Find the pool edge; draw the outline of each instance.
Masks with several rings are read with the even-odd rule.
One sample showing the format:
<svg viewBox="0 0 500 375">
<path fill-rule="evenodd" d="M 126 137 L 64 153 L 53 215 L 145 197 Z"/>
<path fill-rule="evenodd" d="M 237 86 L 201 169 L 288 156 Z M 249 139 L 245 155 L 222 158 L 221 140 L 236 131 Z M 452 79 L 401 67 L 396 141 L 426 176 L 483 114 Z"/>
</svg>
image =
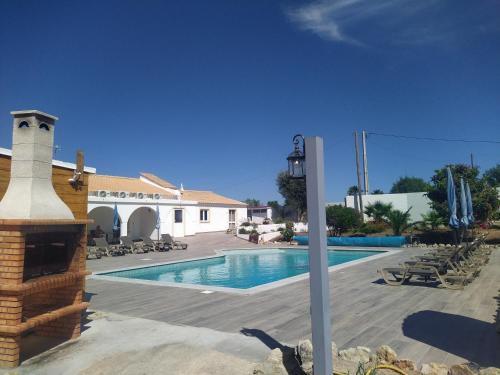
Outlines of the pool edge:
<svg viewBox="0 0 500 375">
<path fill-rule="evenodd" d="M 258 251 L 258 249 L 252 248 L 240 248 L 238 249 L 229 249 L 215 250 L 216 255 L 164 262 L 151 264 L 144 266 L 135 266 L 96 272 L 86 277 L 90 280 L 112 281 L 146 285 L 181 288 L 195 290 L 221 292 L 240 295 L 251 295 L 280 287 L 301 281 L 309 278 L 309 272 L 246 289 L 242 289 L 195 284 L 179 283 L 137 279 L 103 275 L 106 273 L 131 270 L 192 261 L 217 258 L 225 256 L 224 252 L 247 250 L 253 250 Z M 382 252 L 382 253 L 328 267 L 328 273 L 333 272 L 363 263 L 389 256 L 401 251 L 389 248 L 370 248 L 374 252 Z M 371 251 L 363 249 L 349 249 L 349 251 Z M 298 249 L 306 247 L 295 247 Z M 335 250 L 343 250 L 341 249 L 332 249 Z"/>
</svg>

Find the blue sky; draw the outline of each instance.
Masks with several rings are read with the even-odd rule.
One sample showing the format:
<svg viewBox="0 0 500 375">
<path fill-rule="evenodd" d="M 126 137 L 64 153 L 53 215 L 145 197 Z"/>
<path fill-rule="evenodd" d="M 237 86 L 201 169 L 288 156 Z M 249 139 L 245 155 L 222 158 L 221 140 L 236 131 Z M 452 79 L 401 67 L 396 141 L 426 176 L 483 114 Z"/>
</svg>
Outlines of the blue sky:
<svg viewBox="0 0 500 375">
<path fill-rule="evenodd" d="M 0 1 L 0 147 L 11 147 L 10 110 L 37 108 L 60 117 L 56 130 L 56 143 L 62 147 L 56 158 L 71 161 L 78 147 L 85 151 L 87 163 L 103 174 L 137 176 L 140 171 L 149 171 L 188 188 L 213 190 L 241 200 L 251 196 L 264 201 L 280 198 L 275 185 L 275 175 L 286 166 L 286 156 L 291 150 L 291 137 L 296 133 L 323 136 L 325 144 L 326 187 L 328 201 L 339 200 L 356 180 L 352 131 L 359 130 L 415 136 L 500 140 L 500 5 L 499 1 L 417 0 L 228 1 L 24 1 Z M 471 151 L 483 170 L 500 162 L 499 144 L 426 142 L 370 136 L 368 140 L 370 187 L 389 190 L 393 181 L 403 174 L 430 178 L 433 170 L 447 163 L 468 162 Z"/>
</svg>

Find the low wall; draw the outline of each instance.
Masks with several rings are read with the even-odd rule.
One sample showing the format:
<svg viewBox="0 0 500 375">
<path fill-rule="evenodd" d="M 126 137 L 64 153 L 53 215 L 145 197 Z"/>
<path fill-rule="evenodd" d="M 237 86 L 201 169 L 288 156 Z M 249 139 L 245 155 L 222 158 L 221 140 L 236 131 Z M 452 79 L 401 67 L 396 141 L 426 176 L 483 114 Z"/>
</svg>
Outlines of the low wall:
<svg viewBox="0 0 500 375">
<path fill-rule="evenodd" d="M 385 237 L 327 237 L 327 246 L 349 246 L 372 247 L 401 247 L 406 244 L 406 238 L 402 236 L 389 236 Z M 308 245 L 308 236 L 294 236 L 293 239 L 295 241 L 300 245 Z"/>
</svg>

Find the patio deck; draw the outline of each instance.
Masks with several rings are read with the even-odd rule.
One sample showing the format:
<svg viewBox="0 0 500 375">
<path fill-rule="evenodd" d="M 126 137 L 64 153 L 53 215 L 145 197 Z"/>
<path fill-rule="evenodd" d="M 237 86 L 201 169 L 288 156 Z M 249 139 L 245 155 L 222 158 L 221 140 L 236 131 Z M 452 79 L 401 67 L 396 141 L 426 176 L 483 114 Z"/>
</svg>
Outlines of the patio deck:
<svg viewBox="0 0 500 375">
<path fill-rule="evenodd" d="M 385 266 L 394 265 L 426 250 L 419 249 L 404 249 L 396 254 L 330 273 L 331 301 L 333 329 L 333 339 L 340 348 L 361 345 L 375 349 L 384 343 L 393 347 L 401 357 L 413 359 L 420 363 L 439 362 L 450 364 L 472 361 L 482 366 L 500 367 L 500 335 L 496 333 L 494 324 L 499 301 L 500 271 L 500 250 L 494 251 L 489 264 L 485 266 L 480 276 L 462 292 L 417 285 L 390 287 L 381 282 L 376 270 Z M 257 337 L 272 348 L 286 343 L 293 345 L 300 339 L 310 336 L 309 300 L 309 286 L 306 280 L 248 296 L 223 293 L 201 294 L 199 290 L 96 280 L 88 280 L 86 288 L 92 309 L 166 322 L 172 324 L 209 328 L 227 332 L 238 332 Z M 215 249 L 258 247 L 223 233 L 211 233 L 184 239 L 190 244 L 188 251 L 171 251 L 167 253 L 142 254 L 88 261 L 88 268 L 95 271 L 211 255 Z"/>
</svg>

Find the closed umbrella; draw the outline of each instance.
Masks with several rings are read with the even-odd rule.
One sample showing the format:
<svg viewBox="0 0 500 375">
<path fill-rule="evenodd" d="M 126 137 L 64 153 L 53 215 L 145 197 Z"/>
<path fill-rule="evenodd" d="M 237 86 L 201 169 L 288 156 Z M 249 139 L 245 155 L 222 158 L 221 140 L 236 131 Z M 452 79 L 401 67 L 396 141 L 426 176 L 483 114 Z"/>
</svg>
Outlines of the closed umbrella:
<svg viewBox="0 0 500 375">
<path fill-rule="evenodd" d="M 457 216 L 456 198 L 455 191 L 455 187 L 452 174 L 450 167 L 447 167 L 447 190 L 448 206 L 450 214 L 449 226 L 454 229 L 459 229 L 459 222 Z"/>
<path fill-rule="evenodd" d="M 161 219 L 160 216 L 159 205 L 157 205 L 156 208 L 156 218 L 155 216 L 156 222 L 155 227 L 157 231 L 157 238 L 159 242 L 160 236 Z"/>
<path fill-rule="evenodd" d="M 469 184 L 466 181 L 465 190 L 466 188 L 467 206 L 467 215 L 470 227 L 471 226 L 474 224 L 475 219 L 473 215 L 473 206 L 471 193 Z"/>
<path fill-rule="evenodd" d="M 466 228 L 468 227 L 469 223 L 467 212 L 467 201 L 465 187 L 464 181 L 462 177 L 460 179 L 460 197 L 461 213 L 461 217 L 460 222 L 463 227 Z"/>
<path fill-rule="evenodd" d="M 113 236 L 114 238 L 118 238 L 120 234 L 120 221 L 117 206 L 116 202 L 114 206 L 113 221 Z"/>
</svg>

